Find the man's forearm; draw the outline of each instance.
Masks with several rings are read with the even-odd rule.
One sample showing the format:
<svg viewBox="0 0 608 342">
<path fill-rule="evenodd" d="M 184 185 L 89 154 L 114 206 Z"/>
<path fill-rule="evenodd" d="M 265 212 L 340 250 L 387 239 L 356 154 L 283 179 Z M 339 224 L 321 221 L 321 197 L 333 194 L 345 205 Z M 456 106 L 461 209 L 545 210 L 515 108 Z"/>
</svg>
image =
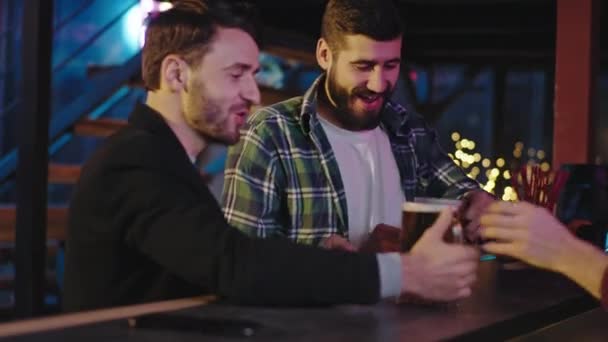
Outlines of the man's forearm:
<svg viewBox="0 0 608 342">
<path fill-rule="evenodd" d="M 562 255 L 558 258 L 558 262 L 556 266 L 556 270 L 570 278 L 591 293 L 595 297 L 599 299 L 601 296 L 602 279 L 605 271 L 608 266 L 608 257 L 598 249 L 591 245 L 583 241 L 578 239 L 573 236 L 564 247 Z"/>
</svg>

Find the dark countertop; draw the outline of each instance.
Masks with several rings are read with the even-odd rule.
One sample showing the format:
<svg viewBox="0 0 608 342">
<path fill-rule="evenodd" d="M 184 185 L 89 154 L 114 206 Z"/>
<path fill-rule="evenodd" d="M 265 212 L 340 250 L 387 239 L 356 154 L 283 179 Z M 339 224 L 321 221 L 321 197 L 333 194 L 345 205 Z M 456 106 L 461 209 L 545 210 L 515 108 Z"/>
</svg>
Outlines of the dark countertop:
<svg viewBox="0 0 608 342">
<path fill-rule="evenodd" d="M 388 301 L 374 306 L 358 306 L 354 305 L 320 308 L 279 308 L 245 307 L 215 304 L 152 317 L 138 319 L 137 328 L 129 328 L 127 321 L 117 321 L 12 338 L 8 341 L 84 341 L 88 342 L 105 341 L 197 341 L 203 338 L 207 340 L 230 341 L 243 338 L 258 341 L 287 340 L 313 341 L 317 342 L 347 340 L 351 341 L 440 340 L 450 339 L 455 340 L 485 339 L 502 340 L 526 334 L 597 307 L 597 303 L 573 283 L 559 275 L 534 269 L 513 270 L 509 271 L 500 269 L 494 261 L 482 263 L 478 285 L 472 298 L 457 303 L 430 306 L 412 305 L 396 305 Z M 160 329 L 165 324 L 169 329 Z"/>
<path fill-rule="evenodd" d="M 562 341 L 578 341 L 593 342 L 608 341 L 608 313 L 602 309 L 598 308 L 567 319 L 525 335 L 515 338 L 510 342 L 546 341 L 557 342 Z"/>
</svg>

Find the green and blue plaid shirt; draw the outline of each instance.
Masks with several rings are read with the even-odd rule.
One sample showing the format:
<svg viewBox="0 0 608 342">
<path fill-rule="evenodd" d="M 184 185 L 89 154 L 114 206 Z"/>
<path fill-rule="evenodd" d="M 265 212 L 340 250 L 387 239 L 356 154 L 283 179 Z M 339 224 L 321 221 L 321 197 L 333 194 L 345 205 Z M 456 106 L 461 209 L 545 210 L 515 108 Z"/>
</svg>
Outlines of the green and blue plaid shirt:
<svg viewBox="0 0 608 342">
<path fill-rule="evenodd" d="M 248 128 L 241 131 L 241 141 L 229 149 L 226 165 L 223 195 L 224 214 L 229 223 L 249 235 L 263 238 L 279 236 L 304 244 L 318 244 L 323 238 L 335 233 L 348 238 L 348 218 L 345 192 L 337 162 L 327 137 L 317 117 L 317 87 L 324 80 L 321 75 L 304 95 L 259 110 L 248 119 Z M 468 177 L 446 154 L 439 145 L 435 131 L 429 128 L 421 116 L 406 111 L 403 107 L 389 101 L 381 115 L 381 126 L 388 135 L 392 150 L 399 170 L 401 187 L 407 200 L 420 196 L 456 198 L 471 190 L 479 188 L 478 183 Z"/>
</svg>

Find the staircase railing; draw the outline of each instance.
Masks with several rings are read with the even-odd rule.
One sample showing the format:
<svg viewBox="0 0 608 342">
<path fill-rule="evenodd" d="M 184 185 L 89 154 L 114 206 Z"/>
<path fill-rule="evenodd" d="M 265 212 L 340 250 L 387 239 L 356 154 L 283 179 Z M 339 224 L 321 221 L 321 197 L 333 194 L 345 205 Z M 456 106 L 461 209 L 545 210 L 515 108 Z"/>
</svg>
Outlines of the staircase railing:
<svg viewBox="0 0 608 342">
<path fill-rule="evenodd" d="M 58 150 L 58 144 L 63 145 L 71 137 L 63 134 L 81 118 L 94 110 L 118 90 L 134 75 L 140 71 L 141 55 L 138 53 L 120 66 L 112 69 L 87 81 L 87 85 L 82 95 L 65 105 L 61 105 L 57 108 L 53 108 L 53 113 L 49 127 L 49 138 L 51 142 L 49 150 L 50 155 Z M 52 71 L 57 72 L 66 67 L 70 62 L 98 40 L 101 36 L 119 22 L 133 6 L 140 2 L 136 0 L 122 10 L 111 20 L 66 58 L 54 67 Z M 13 175 L 15 171 L 18 157 L 16 147 L 0 157 L 0 185 Z M 94 0 L 90 0 L 80 6 L 57 25 L 55 27 L 56 31 L 64 27 L 81 13 L 91 6 Z M 16 99 L 10 103 L 11 111 L 17 107 L 20 99 Z M 6 116 L 8 108 L 4 108 L 1 112 Z"/>
</svg>

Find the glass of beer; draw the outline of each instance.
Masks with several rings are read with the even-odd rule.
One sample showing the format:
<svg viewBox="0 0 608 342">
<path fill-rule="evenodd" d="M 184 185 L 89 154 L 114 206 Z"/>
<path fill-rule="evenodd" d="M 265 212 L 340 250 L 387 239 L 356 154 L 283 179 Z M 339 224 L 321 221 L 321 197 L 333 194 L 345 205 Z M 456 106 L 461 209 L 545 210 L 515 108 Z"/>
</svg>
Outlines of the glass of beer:
<svg viewBox="0 0 608 342">
<path fill-rule="evenodd" d="M 402 227 L 400 239 L 402 252 L 406 252 L 410 250 L 420 238 L 426 229 L 432 225 L 438 217 L 441 211 L 449 207 L 456 209 L 460 207 L 462 201 L 456 200 L 433 198 L 424 198 L 418 197 L 411 201 L 404 202 L 402 207 L 403 211 L 402 216 Z M 444 237 L 444 241 L 449 242 L 462 243 L 463 240 L 462 229 L 458 223 L 457 217 L 454 217 L 453 226 Z"/>
<path fill-rule="evenodd" d="M 403 211 L 402 216 L 402 227 L 400 235 L 401 251 L 406 252 L 410 251 L 426 230 L 435 222 L 442 210 L 451 207 L 456 210 L 460 207 L 461 201 L 455 200 L 432 198 L 415 198 L 415 200 L 410 202 L 404 202 L 402 207 Z M 439 307 L 447 309 L 453 307 L 455 303 L 432 301 L 409 294 L 402 294 L 397 300 L 397 304 L 410 304 Z M 452 243 L 463 243 L 464 239 L 462 229 L 455 215 L 451 229 L 447 230 L 444 236 L 444 241 Z"/>
</svg>

